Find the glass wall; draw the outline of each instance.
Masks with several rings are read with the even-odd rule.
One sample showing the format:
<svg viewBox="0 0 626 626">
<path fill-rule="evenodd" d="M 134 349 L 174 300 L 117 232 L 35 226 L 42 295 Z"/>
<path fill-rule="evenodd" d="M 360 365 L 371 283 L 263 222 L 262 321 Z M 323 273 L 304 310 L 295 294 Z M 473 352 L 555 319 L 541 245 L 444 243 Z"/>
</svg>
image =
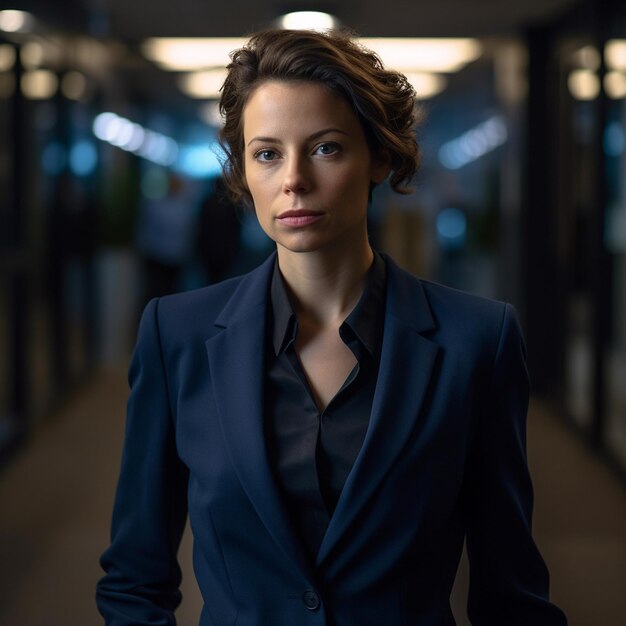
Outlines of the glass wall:
<svg viewBox="0 0 626 626">
<path fill-rule="evenodd" d="M 93 238 L 96 208 L 94 177 L 97 156 L 95 146 L 90 141 L 92 116 L 89 103 L 67 77 L 76 81 L 77 72 L 72 67 L 62 66 L 46 47 L 46 40 L 21 33 L 0 43 L 0 411 L 0 457 L 32 429 L 37 420 L 62 398 L 71 386 L 83 378 L 93 364 L 94 305 L 92 272 Z"/>
<path fill-rule="evenodd" d="M 564 411 L 590 442 L 626 473 L 626 129 L 626 8 L 615 3 L 599 4 L 589 2 L 580 4 L 571 14 L 542 34 L 542 38 L 537 47 L 545 50 L 544 93 L 555 105 L 545 113 L 548 151 L 554 156 L 547 161 L 546 195 L 555 208 L 556 220 L 551 244 L 555 251 L 547 270 L 555 275 L 554 286 L 562 322 L 553 335 L 560 351 L 558 371 L 553 380 Z"/>
<path fill-rule="evenodd" d="M 422 164 L 414 184 L 415 192 L 407 197 L 392 193 L 381 194 L 373 208 L 378 227 L 378 243 L 398 261 L 417 275 L 484 296 L 507 300 L 520 307 L 520 168 L 525 88 L 523 46 L 513 38 L 482 42 L 483 52 L 481 58 L 447 78 L 447 88 L 441 94 L 420 103 L 423 120 L 418 130 Z"/>
<path fill-rule="evenodd" d="M 18 278 L 23 271 L 25 258 L 20 244 L 23 226 L 18 209 L 20 198 L 14 158 L 16 143 L 16 125 L 20 120 L 16 95 L 18 48 L 0 37 L 0 138 L 0 234 L 0 452 L 16 440 L 21 429 L 20 415 L 23 407 L 23 397 L 20 373 L 17 369 L 20 355 L 19 316 L 23 294 L 17 293 Z"/>
<path fill-rule="evenodd" d="M 626 469 L 626 28 L 621 31 L 622 39 L 610 42 L 607 47 L 607 74 L 605 80 L 611 96 L 609 101 L 603 137 L 603 148 L 606 158 L 607 204 L 604 235 L 604 244 L 610 259 L 609 292 L 609 339 L 607 343 L 605 369 L 607 373 L 606 390 L 606 427 L 603 435 L 605 444 L 617 458 L 622 467 Z"/>
</svg>

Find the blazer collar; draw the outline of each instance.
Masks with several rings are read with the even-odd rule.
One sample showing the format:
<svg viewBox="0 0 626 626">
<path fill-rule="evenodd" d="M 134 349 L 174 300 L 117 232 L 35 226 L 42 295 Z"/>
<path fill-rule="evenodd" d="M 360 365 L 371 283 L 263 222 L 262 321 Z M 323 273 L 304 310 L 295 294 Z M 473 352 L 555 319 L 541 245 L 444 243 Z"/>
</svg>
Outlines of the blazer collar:
<svg viewBox="0 0 626 626">
<path fill-rule="evenodd" d="M 311 566 L 291 526 L 283 503 L 270 470 L 263 427 L 263 392 L 266 340 L 266 325 L 269 285 L 275 261 L 275 252 L 258 268 L 243 278 L 215 322 L 222 330 L 206 342 L 212 383 L 222 430 L 232 462 L 243 487 L 261 519 L 276 542 L 299 570 L 313 577 Z M 317 556 L 317 565 L 329 568 L 330 556 L 349 532 L 357 517 L 386 476 L 407 440 L 424 419 L 421 408 L 428 389 L 438 350 L 438 346 L 422 335 L 436 326 L 421 282 L 398 267 L 389 257 L 385 257 L 387 268 L 387 296 L 379 372 L 370 421 L 362 448 L 348 477 Z"/>
<path fill-rule="evenodd" d="M 425 419 L 423 404 L 428 392 L 439 349 L 435 343 L 423 335 L 436 327 L 426 295 L 420 281 L 397 266 L 390 258 L 386 256 L 387 270 L 387 299 L 379 371 L 369 424 L 363 444 L 345 484 L 316 559 L 318 567 L 324 567 L 330 576 L 342 567 L 338 554 L 350 559 L 350 544 L 342 545 L 342 538 L 352 536 L 359 530 L 355 527 L 357 518 L 386 477 L 411 436 L 419 437 Z M 345 551 L 336 550 L 341 544 Z"/>
<path fill-rule="evenodd" d="M 424 333 L 436 329 L 436 323 L 432 314 L 431 308 L 423 287 L 422 281 L 400 267 L 385 253 L 380 254 L 385 260 L 387 268 L 387 303 L 386 314 L 392 316 L 401 324 L 419 333 Z"/>
<path fill-rule="evenodd" d="M 293 531 L 271 472 L 265 441 L 263 418 L 264 397 L 263 392 L 266 340 L 265 330 L 268 287 L 276 255 L 272 254 L 260 267 L 243 277 L 227 304 L 215 321 L 215 325 L 224 329 L 205 342 L 217 412 L 228 453 L 243 488 L 269 533 L 298 570 L 312 577 L 311 567 L 301 545 Z"/>
<path fill-rule="evenodd" d="M 436 325 L 421 281 L 401 268 L 386 253 L 380 253 L 385 260 L 387 271 L 387 294 L 386 315 L 392 315 L 399 322 L 420 333 L 434 329 Z M 231 297 L 214 322 L 216 326 L 224 328 L 231 325 L 251 311 L 266 307 L 269 287 L 276 260 L 276 252 L 273 252 L 259 267 L 244 276 Z"/>
</svg>

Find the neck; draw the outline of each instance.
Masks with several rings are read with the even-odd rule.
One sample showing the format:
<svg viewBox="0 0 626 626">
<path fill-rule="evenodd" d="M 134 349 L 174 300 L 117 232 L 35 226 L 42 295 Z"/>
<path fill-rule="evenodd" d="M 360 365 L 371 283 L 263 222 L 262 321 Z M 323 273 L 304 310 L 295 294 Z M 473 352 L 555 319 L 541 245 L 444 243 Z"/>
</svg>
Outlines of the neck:
<svg viewBox="0 0 626 626">
<path fill-rule="evenodd" d="M 373 260 L 373 252 L 366 238 L 364 243 L 356 249 L 351 246 L 348 252 L 330 251 L 321 251 L 297 253 L 278 247 L 278 260 L 279 268 L 289 291 L 296 316 L 300 322 L 306 321 L 320 327 L 325 327 L 340 324 L 355 306 L 363 291 L 367 273 Z"/>
</svg>

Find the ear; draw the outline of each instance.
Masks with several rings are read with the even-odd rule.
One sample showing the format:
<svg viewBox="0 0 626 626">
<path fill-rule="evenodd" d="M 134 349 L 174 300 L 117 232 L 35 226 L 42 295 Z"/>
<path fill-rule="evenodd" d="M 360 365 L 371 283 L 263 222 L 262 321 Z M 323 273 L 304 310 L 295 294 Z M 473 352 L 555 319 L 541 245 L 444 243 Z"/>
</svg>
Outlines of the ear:
<svg viewBox="0 0 626 626">
<path fill-rule="evenodd" d="M 370 174 L 371 182 L 377 185 L 383 182 L 388 176 L 391 170 L 391 159 L 389 153 L 386 151 L 381 151 L 377 154 L 372 155 L 371 171 Z"/>
</svg>

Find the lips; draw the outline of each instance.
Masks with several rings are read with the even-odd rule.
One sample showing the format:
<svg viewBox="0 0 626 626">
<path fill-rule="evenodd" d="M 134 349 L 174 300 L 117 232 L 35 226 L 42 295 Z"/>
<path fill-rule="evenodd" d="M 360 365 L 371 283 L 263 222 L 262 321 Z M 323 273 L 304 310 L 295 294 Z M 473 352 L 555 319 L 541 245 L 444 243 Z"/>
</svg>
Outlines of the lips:
<svg viewBox="0 0 626 626">
<path fill-rule="evenodd" d="M 291 227 L 300 227 L 309 225 L 319 220 L 324 215 L 320 212 L 303 209 L 293 209 L 284 212 L 277 216 L 277 220 L 281 223 Z"/>
</svg>

